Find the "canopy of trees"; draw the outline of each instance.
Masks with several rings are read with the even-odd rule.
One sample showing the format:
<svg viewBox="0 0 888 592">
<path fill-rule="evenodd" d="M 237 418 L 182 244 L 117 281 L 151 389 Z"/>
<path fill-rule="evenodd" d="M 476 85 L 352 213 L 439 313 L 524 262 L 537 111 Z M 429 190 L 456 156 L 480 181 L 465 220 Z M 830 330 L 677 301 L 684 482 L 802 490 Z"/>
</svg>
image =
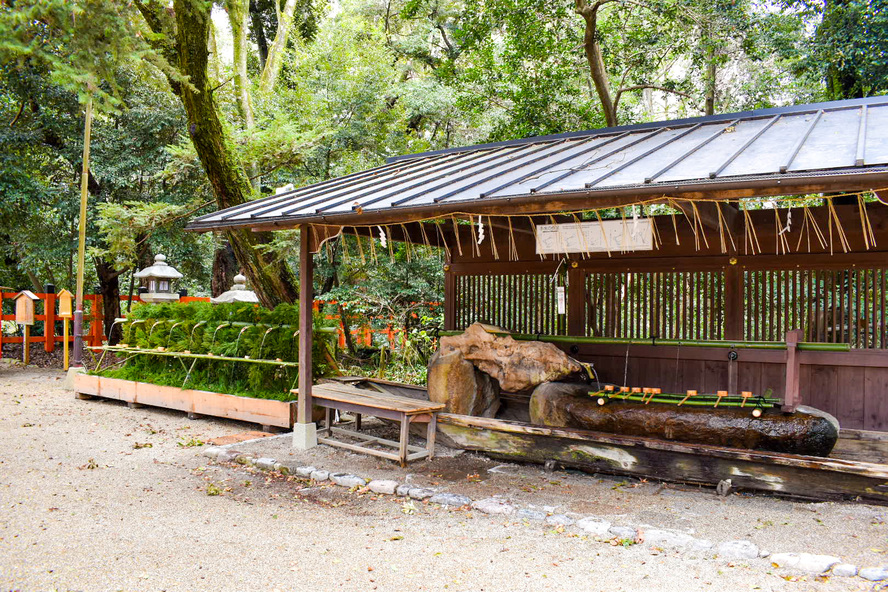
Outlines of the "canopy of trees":
<svg viewBox="0 0 888 592">
<path fill-rule="evenodd" d="M 266 305 L 293 301 L 295 238 L 238 231 L 210 237 L 182 231 L 189 216 L 261 197 L 286 184 L 302 185 L 380 164 L 389 155 L 487 141 L 816 100 L 867 96 L 888 92 L 888 11 L 883 0 L 785 0 L 781 4 L 743 0 L 350 0 L 328 3 L 317 0 L 137 0 L 115 3 L 92 0 L 25 0 L 0 4 L 0 285 L 12 288 L 73 285 L 84 110 L 90 97 L 96 105 L 90 178 L 88 282 L 110 297 L 132 288 L 132 273 L 161 250 L 187 276 L 186 286 L 195 294 L 224 291 L 237 271 L 244 271 Z M 344 264 L 336 248 L 324 252 L 316 292 L 340 299 L 355 314 L 369 306 L 402 314 L 409 303 L 440 299 L 440 264 L 390 265 L 405 258 L 397 246 L 374 262 Z"/>
</svg>

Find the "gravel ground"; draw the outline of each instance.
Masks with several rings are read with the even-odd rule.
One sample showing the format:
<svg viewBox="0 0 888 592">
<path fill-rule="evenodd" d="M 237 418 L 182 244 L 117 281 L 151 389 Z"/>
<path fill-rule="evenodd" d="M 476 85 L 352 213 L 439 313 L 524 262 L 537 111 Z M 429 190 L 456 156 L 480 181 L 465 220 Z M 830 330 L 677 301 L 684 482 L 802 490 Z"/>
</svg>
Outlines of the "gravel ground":
<svg viewBox="0 0 888 592">
<path fill-rule="evenodd" d="M 404 505 L 404 500 L 390 496 L 360 495 L 340 487 L 264 473 L 245 466 L 214 464 L 201 455 L 197 442 L 247 432 L 256 426 L 217 420 L 189 420 L 181 413 L 148 408 L 132 409 L 112 401 L 79 401 L 61 387 L 63 375 L 54 370 L 18 368 L 0 364 L 0 590 L 550 590 L 712 590 L 728 586 L 738 590 L 871 590 L 874 584 L 855 578 L 802 576 L 771 567 L 766 559 L 729 562 L 634 545 L 627 548 L 593 540 L 576 531 L 419 503 Z M 552 507 L 556 511 L 599 515 L 627 525 L 676 528 L 716 542 L 748 538 L 768 550 L 834 554 L 863 567 L 888 563 L 888 533 L 884 524 L 885 508 L 847 504 L 806 504 L 762 496 L 717 497 L 710 491 L 497 463 L 475 455 L 446 456 L 402 470 L 390 463 L 323 447 L 297 454 L 283 437 L 236 445 L 237 450 L 375 478 L 392 478 L 479 498 L 498 494 L 521 506 Z"/>
</svg>

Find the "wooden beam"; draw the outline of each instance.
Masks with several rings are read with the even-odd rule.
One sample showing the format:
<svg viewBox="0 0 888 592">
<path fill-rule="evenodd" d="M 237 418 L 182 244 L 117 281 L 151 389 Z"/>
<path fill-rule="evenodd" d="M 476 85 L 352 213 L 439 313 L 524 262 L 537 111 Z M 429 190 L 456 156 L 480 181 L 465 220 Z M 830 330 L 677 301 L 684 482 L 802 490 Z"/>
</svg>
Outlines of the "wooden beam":
<svg viewBox="0 0 888 592">
<path fill-rule="evenodd" d="M 318 253 L 322 247 L 327 241 L 337 237 L 342 233 L 343 227 L 336 225 L 311 225 L 312 230 L 310 234 L 310 253 Z"/>
</svg>

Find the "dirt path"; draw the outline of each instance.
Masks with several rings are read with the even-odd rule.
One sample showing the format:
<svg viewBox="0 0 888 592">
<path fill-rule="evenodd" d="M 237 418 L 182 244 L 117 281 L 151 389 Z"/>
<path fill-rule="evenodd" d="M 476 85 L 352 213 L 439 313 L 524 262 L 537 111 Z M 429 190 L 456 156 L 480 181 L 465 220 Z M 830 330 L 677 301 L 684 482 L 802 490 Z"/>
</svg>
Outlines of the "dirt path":
<svg viewBox="0 0 888 592">
<path fill-rule="evenodd" d="M 314 486 L 303 480 L 278 478 L 244 467 L 214 465 L 201 455 L 196 441 L 246 432 L 255 426 L 215 420 L 188 421 L 183 414 L 155 409 L 134 409 L 109 401 L 79 401 L 61 387 L 61 372 L 14 368 L 2 364 L 0 376 L 0 589 L 18 590 L 590 590 L 828 590 L 871 589 L 872 584 L 856 578 L 785 577 L 764 560 L 730 563 L 636 545 L 624 548 L 592 540 L 578 532 L 416 503 L 405 508 L 402 500 L 389 496 L 356 495 L 333 485 Z M 687 528 L 720 541 L 753 535 L 763 547 L 770 538 L 785 551 L 828 551 L 868 565 L 879 565 L 888 546 L 882 508 L 835 504 L 799 504 L 767 498 L 715 498 L 709 493 L 653 489 L 566 473 L 540 474 L 524 468 L 488 473 L 498 463 L 467 457 L 447 460 L 449 472 L 413 470 L 417 481 L 434 481 L 449 489 L 514 494 L 522 504 L 557 505 L 571 511 L 604 513 Z M 357 474 L 384 478 L 391 465 L 339 454 L 322 447 L 311 453 L 331 464 L 341 463 Z M 255 444 L 270 447 L 282 445 L 281 455 L 290 452 L 285 438 Z M 511 487 L 519 479 L 527 490 Z"/>
</svg>

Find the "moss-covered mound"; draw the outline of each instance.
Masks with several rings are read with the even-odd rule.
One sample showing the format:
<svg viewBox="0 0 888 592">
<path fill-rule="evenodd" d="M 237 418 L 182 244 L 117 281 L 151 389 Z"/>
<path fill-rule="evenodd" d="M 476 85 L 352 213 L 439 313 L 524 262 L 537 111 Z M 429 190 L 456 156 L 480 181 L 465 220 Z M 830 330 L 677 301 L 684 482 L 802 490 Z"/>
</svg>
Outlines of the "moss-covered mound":
<svg viewBox="0 0 888 592">
<path fill-rule="evenodd" d="M 290 392 L 298 378 L 298 367 L 251 363 L 244 358 L 291 362 L 298 361 L 298 306 L 281 304 L 272 311 L 253 304 L 233 304 L 213 305 L 203 302 L 150 305 L 145 304 L 134 307 L 123 326 L 122 345 L 143 350 L 161 347 L 166 351 L 243 358 L 242 362 L 137 354 L 119 354 L 127 361 L 99 372 L 102 376 L 260 398 L 283 400 L 294 400 Z M 315 376 L 323 376 L 326 371 L 323 348 L 335 345 L 335 332 L 316 313 L 313 355 Z"/>
</svg>

